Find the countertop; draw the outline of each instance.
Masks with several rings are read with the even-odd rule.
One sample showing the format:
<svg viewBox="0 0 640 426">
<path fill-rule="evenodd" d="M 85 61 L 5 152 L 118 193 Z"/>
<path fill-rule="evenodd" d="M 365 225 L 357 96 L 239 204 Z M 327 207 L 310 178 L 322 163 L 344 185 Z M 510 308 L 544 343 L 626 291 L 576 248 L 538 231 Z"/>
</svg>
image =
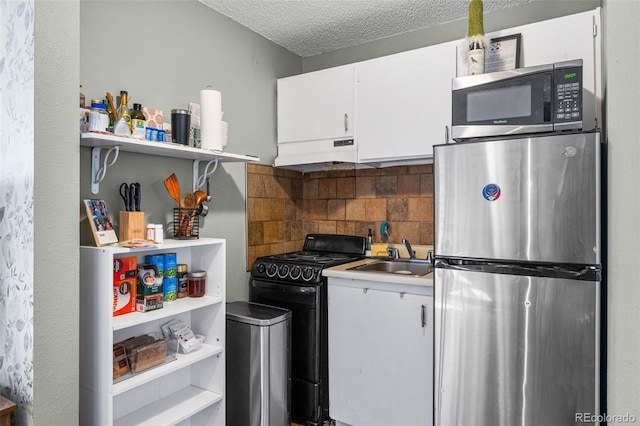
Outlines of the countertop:
<svg viewBox="0 0 640 426">
<path fill-rule="evenodd" d="M 327 277 L 339 278 L 351 280 L 374 282 L 382 284 L 391 284 L 407 286 L 433 287 L 433 272 L 422 276 L 414 276 L 381 272 L 350 270 L 353 267 L 375 262 L 382 259 L 380 258 L 372 257 L 345 264 L 339 265 L 331 268 L 323 269 L 322 274 Z"/>
</svg>

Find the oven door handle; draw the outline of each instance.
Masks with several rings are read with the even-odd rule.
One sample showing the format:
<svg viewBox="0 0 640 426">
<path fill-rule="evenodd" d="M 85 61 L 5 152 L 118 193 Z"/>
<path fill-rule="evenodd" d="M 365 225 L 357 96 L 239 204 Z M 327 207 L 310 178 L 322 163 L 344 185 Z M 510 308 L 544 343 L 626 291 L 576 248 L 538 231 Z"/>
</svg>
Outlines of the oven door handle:
<svg viewBox="0 0 640 426">
<path fill-rule="evenodd" d="M 303 286 L 292 284 L 275 284 L 262 282 L 258 282 L 252 281 L 251 285 L 255 288 L 266 289 L 278 290 L 286 293 L 305 294 L 314 294 L 317 292 L 317 288 L 314 286 Z"/>
</svg>

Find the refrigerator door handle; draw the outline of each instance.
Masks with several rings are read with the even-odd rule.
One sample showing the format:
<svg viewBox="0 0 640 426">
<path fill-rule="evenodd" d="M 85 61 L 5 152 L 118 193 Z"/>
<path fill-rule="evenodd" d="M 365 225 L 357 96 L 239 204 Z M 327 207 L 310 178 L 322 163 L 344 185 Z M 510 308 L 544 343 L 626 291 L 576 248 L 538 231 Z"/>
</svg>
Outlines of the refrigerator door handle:
<svg viewBox="0 0 640 426">
<path fill-rule="evenodd" d="M 497 261 L 459 259 L 439 259 L 435 258 L 434 267 L 440 269 L 445 269 L 474 272 L 482 272 L 492 274 L 500 274 L 530 276 L 544 276 L 552 278 L 558 278 L 591 281 L 601 281 L 601 270 L 599 265 L 563 265 L 535 264 L 526 264 L 506 263 Z"/>
<path fill-rule="evenodd" d="M 426 321 L 427 316 L 426 313 L 426 305 L 422 305 L 421 308 L 421 324 L 422 328 L 425 328 L 427 324 L 426 323 L 427 319 Z"/>
</svg>

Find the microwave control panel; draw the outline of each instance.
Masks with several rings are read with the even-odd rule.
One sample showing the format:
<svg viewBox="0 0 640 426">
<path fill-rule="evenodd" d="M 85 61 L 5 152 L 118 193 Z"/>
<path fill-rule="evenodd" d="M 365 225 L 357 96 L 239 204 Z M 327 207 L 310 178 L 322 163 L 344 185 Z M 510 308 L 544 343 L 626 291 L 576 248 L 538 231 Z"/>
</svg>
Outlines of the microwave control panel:
<svg viewBox="0 0 640 426">
<path fill-rule="evenodd" d="M 554 70 L 554 77 L 556 100 L 555 123 L 582 121 L 582 67 L 568 67 Z"/>
</svg>

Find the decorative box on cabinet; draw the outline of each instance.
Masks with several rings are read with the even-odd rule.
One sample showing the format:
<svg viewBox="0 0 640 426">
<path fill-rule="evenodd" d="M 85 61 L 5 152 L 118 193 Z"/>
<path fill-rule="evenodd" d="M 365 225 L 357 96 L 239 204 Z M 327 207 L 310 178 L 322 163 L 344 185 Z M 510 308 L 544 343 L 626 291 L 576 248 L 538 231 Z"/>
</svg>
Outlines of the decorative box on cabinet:
<svg viewBox="0 0 640 426">
<path fill-rule="evenodd" d="M 225 240 L 202 238 L 197 240 L 167 240 L 156 248 L 138 249 L 111 247 L 81 247 L 80 296 L 80 423 L 84 425 L 171 425 L 183 422 L 194 425 L 225 425 L 224 391 L 225 387 Z M 197 298 L 183 298 L 165 303 L 162 309 L 144 313 L 138 312 L 112 317 L 112 296 L 113 258 L 138 256 L 138 263 L 142 263 L 146 254 L 176 253 L 179 263 L 186 263 L 190 269 L 207 271 L 205 296 Z M 196 334 L 204 335 L 206 340 L 202 348 L 188 354 L 178 354 L 177 359 L 113 383 L 113 344 L 130 337 L 160 331 L 160 326 L 175 318 L 188 323 Z"/>
</svg>

